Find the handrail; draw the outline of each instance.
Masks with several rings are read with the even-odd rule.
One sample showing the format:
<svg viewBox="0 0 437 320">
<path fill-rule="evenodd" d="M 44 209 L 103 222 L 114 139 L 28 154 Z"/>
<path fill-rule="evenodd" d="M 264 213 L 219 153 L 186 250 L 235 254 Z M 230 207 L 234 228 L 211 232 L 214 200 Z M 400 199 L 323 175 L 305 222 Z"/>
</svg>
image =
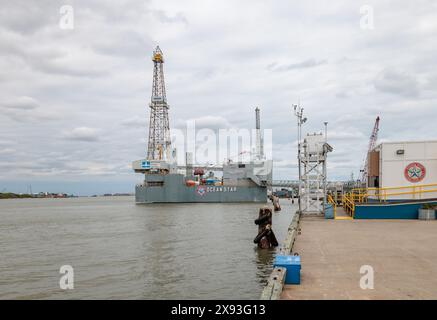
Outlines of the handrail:
<svg viewBox="0 0 437 320">
<path fill-rule="evenodd" d="M 437 187 L 436 189 L 426 190 L 416 190 L 404 192 L 399 192 L 389 193 L 385 192 L 376 194 L 370 194 L 370 196 L 374 196 L 379 198 L 378 199 L 382 202 L 382 200 L 387 201 L 387 197 L 391 196 L 406 195 L 413 195 L 413 198 L 416 199 L 416 195 L 419 195 L 418 199 L 422 199 L 421 198 L 420 196 L 425 193 L 429 193 L 433 192 L 437 193 Z"/>
<path fill-rule="evenodd" d="M 327 198 L 328 202 L 328 203 L 332 204 L 334 212 L 334 218 L 335 220 L 337 209 L 337 205 L 333 198 L 331 194 L 328 194 Z"/>
<path fill-rule="evenodd" d="M 434 184 L 411 185 L 409 186 L 391 187 L 385 187 L 377 188 L 379 187 L 360 188 L 354 188 L 353 187 L 352 192 L 358 191 L 358 192 L 362 191 L 375 190 L 390 190 L 405 189 L 412 188 L 431 187 L 437 187 L 437 183 L 433 183 Z"/>
<path fill-rule="evenodd" d="M 353 217 L 354 216 L 355 208 L 355 204 L 353 198 L 353 194 L 351 193 L 345 193 L 342 200 L 344 210 Z"/>
<path fill-rule="evenodd" d="M 429 193 L 437 193 L 437 184 L 422 184 L 424 185 L 419 185 L 396 187 L 372 188 L 355 188 L 350 192 L 343 194 L 342 200 L 342 204 L 345 211 L 347 213 L 354 217 L 355 211 L 355 205 L 361 203 L 367 203 L 371 199 L 377 200 L 381 203 L 382 202 L 387 202 L 388 198 L 394 196 L 400 196 L 411 195 L 413 199 L 422 199 L 422 195 Z"/>
<path fill-rule="evenodd" d="M 416 194 L 418 199 L 421 199 L 423 194 L 430 193 L 437 193 L 437 189 L 437 184 L 424 184 L 422 185 L 417 185 L 397 187 L 371 188 L 369 188 L 363 193 L 364 189 L 360 188 L 353 189 L 351 193 L 350 192 L 350 197 L 353 202 L 363 203 L 368 201 L 369 197 L 375 198 L 380 202 L 387 201 L 388 197 L 393 196 L 408 195 L 412 195 L 415 200 L 416 198 Z M 431 189 L 424 189 L 430 187 L 436 187 Z M 389 192 L 392 191 L 396 191 L 399 190 L 398 192 Z M 407 189 L 412 189 L 404 192 Z"/>
<path fill-rule="evenodd" d="M 409 186 L 393 187 L 385 187 L 379 188 L 373 187 L 367 189 L 369 190 L 381 190 L 398 189 L 416 188 L 427 187 L 437 187 L 437 183 L 434 183 L 432 184 L 413 185 Z"/>
</svg>

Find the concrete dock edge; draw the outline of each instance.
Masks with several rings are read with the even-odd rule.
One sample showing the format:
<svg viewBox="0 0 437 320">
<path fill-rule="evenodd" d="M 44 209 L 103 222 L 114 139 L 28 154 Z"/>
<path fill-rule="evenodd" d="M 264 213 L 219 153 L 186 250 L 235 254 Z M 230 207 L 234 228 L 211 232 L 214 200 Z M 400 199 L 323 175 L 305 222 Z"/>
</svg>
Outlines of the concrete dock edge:
<svg viewBox="0 0 437 320">
<path fill-rule="evenodd" d="M 286 268 L 274 268 L 270 276 L 269 277 L 267 285 L 263 289 L 260 299 L 263 300 L 276 300 L 280 299 L 284 284 L 285 280 L 286 272 Z M 299 229 L 300 213 L 299 211 L 296 211 L 288 228 L 287 235 L 283 243 L 278 252 L 278 254 L 286 255 L 291 254 L 295 240 L 297 234 Z"/>
</svg>

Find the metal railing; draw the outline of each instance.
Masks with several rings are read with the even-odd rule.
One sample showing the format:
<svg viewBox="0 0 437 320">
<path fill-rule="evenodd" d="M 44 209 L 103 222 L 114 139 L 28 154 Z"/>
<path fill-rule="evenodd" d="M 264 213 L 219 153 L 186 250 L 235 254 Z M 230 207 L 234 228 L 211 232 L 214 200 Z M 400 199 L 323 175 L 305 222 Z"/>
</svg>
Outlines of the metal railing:
<svg viewBox="0 0 437 320">
<path fill-rule="evenodd" d="M 342 198 L 342 201 L 343 207 L 346 213 L 347 213 L 352 217 L 354 217 L 355 207 L 354 195 L 352 191 L 351 193 L 345 193 Z"/>
<path fill-rule="evenodd" d="M 437 193 L 437 184 L 425 184 L 421 185 L 396 187 L 372 188 L 354 188 L 351 192 L 343 194 L 342 200 L 342 204 L 345 211 L 347 213 L 354 217 L 355 209 L 355 204 L 368 203 L 370 200 L 385 203 L 390 200 L 394 199 L 391 197 L 398 197 L 411 196 L 404 200 L 413 199 L 417 200 L 424 199 L 424 195 L 427 195 L 431 193 Z"/>
<path fill-rule="evenodd" d="M 337 211 L 337 205 L 331 194 L 328 194 L 327 199 L 328 203 L 332 205 L 333 206 L 334 218 L 335 220 Z"/>
<path fill-rule="evenodd" d="M 397 197 L 412 196 L 408 198 L 410 198 L 419 200 L 425 198 L 422 196 L 432 193 L 437 193 L 437 184 L 425 184 L 421 185 L 408 186 L 396 187 L 370 188 L 365 189 L 359 188 L 353 189 L 351 193 L 351 200 L 355 203 L 364 203 L 369 201 L 369 199 L 376 200 L 380 202 L 387 202 L 390 198 L 395 196 Z"/>
</svg>

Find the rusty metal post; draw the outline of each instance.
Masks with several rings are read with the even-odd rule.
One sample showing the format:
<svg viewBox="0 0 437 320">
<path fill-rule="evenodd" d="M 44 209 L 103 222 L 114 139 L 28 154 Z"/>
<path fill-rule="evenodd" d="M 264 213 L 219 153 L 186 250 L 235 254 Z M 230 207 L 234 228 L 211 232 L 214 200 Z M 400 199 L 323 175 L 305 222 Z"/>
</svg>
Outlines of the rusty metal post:
<svg viewBox="0 0 437 320">
<path fill-rule="evenodd" d="M 264 207 L 259 209 L 259 217 L 254 222 L 258 225 L 258 235 L 254 238 L 254 243 L 258 244 L 258 248 L 266 249 L 278 246 L 277 240 L 272 229 L 272 211 L 269 207 Z"/>
</svg>

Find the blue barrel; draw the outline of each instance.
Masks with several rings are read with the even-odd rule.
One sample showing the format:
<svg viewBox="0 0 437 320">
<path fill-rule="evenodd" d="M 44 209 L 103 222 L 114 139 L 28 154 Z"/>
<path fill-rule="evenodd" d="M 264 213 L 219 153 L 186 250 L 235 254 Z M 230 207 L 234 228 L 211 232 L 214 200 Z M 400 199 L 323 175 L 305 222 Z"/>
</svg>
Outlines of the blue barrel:
<svg viewBox="0 0 437 320">
<path fill-rule="evenodd" d="M 327 203 L 325 207 L 325 219 L 333 219 L 334 217 L 334 208 L 332 204 L 328 203 Z"/>
</svg>

